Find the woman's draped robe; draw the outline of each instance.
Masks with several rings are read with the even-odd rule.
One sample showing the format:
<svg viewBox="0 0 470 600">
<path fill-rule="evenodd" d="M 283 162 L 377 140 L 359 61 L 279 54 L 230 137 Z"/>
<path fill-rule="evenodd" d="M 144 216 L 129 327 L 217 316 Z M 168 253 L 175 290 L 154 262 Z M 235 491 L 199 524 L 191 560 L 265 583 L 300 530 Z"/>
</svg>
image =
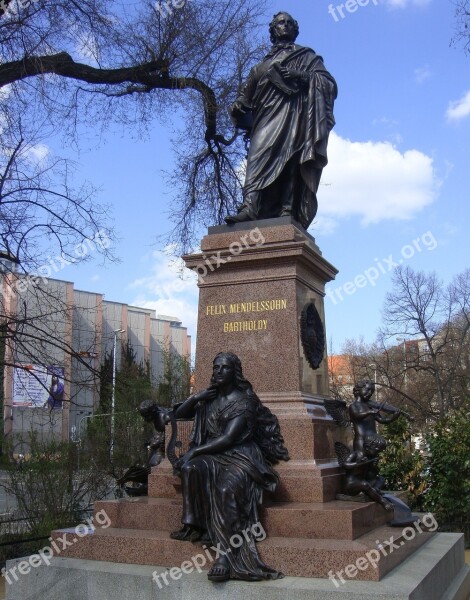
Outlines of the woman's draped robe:
<svg viewBox="0 0 470 600">
<path fill-rule="evenodd" d="M 218 453 L 198 455 L 183 465 L 181 472 L 183 488 L 183 524 L 191 525 L 208 531 L 213 544 L 225 553 L 230 567 L 230 578 L 241 579 L 276 579 L 283 575 L 266 566 L 259 557 L 252 528 L 259 523 L 258 506 L 261 502 L 263 489 L 274 491 L 278 481 L 278 475 L 266 462 L 260 449 L 253 438 L 257 424 L 257 398 L 246 398 L 222 402 L 217 398 L 209 403 L 200 403 L 196 408 L 192 447 L 197 447 L 223 435 L 226 426 L 229 421 L 241 415 L 246 416 L 247 426 L 240 438 L 228 449 Z M 255 534 L 260 530 L 255 528 Z"/>
</svg>

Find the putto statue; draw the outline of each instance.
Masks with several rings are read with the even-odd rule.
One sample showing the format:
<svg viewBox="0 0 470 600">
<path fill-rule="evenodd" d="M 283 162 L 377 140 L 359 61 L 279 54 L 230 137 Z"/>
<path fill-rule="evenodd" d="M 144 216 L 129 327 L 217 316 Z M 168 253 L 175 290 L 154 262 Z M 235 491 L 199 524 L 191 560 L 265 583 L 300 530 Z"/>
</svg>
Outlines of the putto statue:
<svg viewBox="0 0 470 600">
<path fill-rule="evenodd" d="M 231 115 L 237 127 L 247 130 L 250 140 L 245 182 L 243 192 L 244 200 L 236 215 L 226 217 L 227 224 L 290 215 L 307 229 L 317 213 L 317 192 L 322 171 L 327 163 L 327 144 L 330 130 L 334 127 L 333 107 L 337 92 L 336 82 L 325 68 L 322 59 L 312 49 L 294 44 L 299 32 L 298 24 L 289 13 L 281 12 L 275 15 L 269 27 L 272 48 L 262 61 L 252 69 L 244 86 L 231 108 Z"/>
<path fill-rule="evenodd" d="M 182 529 L 171 534 L 173 539 L 195 541 L 209 541 L 222 551 L 207 575 L 211 581 L 223 581 L 231 578 L 253 581 L 279 578 L 283 575 L 265 565 L 258 556 L 255 533 L 260 526 L 258 510 L 263 490 L 274 491 L 279 477 L 271 466 L 281 460 L 288 460 L 288 452 L 284 446 L 277 419 L 260 401 L 248 380 L 244 379 L 240 359 L 233 353 L 220 353 L 214 358 L 211 387 L 192 396 L 174 409 L 176 418 L 195 418 L 190 449 L 174 465 L 181 473 L 183 501 Z"/>
<path fill-rule="evenodd" d="M 342 443 L 336 442 L 335 446 L 338 462 L 345 472 L 343 487 L 344 494 L 355 496 L 362 493 L 381 505 L 387 510 L 394 510 L 394 518 L 389 524 L 395 526 L 402 526 L 413 522 L 417 520 L 406 504 L 391 494 L 381 492 L 385 480 L 379 473 L 378 464 L 381 452 L 385 450 L 387 445 L 386 441 L 377 431 L 377 423 L 386 424 L 392 422 L 402 415 L 410 420 L 414 420 L 408 413 L 385 403 L 377 403 L 371 400 L 375 390 L 375 384 L 369 380 L 361 380 L 353 387 L 354 401 L 347 407 L 345 402 L 338 400 L 325 400 L 325 406 L 327 410 L 337 423 L 344 426 L 351 425 L 354 433 L 353 447 L 352 451 Z"/>
</svg>

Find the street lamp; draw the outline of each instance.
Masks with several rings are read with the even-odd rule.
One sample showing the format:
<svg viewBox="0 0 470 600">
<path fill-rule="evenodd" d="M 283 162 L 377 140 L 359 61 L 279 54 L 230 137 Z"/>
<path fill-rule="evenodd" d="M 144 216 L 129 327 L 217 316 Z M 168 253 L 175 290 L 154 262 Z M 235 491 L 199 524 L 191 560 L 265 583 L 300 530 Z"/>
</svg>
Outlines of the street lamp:
<svg viewBox="0 0 470 600">
<path fill-rule="evenodd" d="M 125 331 L 122 329 L 114 330 L 113 347 L 113 359 L 112 382 L 112 388 L 111 411 L 111 437 L 110 454 L 110 458 L 111 462 L 113 461 L 114 443 L 114 432 L 115 394 L 116 372 L 116 352 L 117 338 L 118 334 Z"/>
<path fill-rule="evenodd" d="M 397 337 L 396 340 L 400 342 L 403 342 L 403 346 L 404 364 L 404 383 L 406 389 L 407 383 L 407 368 L 406 349 L 406 338 Z"/>
</svg>

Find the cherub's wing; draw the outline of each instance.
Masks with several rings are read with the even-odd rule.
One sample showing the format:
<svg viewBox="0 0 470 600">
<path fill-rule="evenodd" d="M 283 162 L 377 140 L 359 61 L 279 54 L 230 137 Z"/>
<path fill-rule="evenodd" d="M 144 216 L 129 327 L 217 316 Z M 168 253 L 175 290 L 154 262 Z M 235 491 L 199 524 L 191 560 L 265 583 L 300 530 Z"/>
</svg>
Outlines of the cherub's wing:
<svg viewBox="0 0 470 600">
<path fill-rule="evenodd" d="M 335 451 L 339 465 L 343 466 L 346 460 L 350 454 L 350 449 L 345 445 L 340 442 L 335 442 Z"/>
<path fill-rule="evenodd" d="M 347 427 L 351 425 L 349 417 L 348 409 L 346 404 L 343 400 L 335 399 L 325 399 L 324 402 L 325 408 L 328 413 L 334 420 L 338 424 L 343 427 Z"/>
</svg>

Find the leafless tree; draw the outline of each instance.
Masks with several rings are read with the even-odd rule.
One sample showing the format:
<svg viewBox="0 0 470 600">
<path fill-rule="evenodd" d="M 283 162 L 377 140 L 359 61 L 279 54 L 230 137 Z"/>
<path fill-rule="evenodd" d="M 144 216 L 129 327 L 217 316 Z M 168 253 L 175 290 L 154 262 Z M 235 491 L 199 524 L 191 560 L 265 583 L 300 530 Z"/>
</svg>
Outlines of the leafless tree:
<svg viewBox="0 0 470 600">
<path fill-rule="evenodd" d="M 470 395 L 470 269 L 461 273 L 446 287 L 434 273 L 427 274 L 415 271 L 408 267 L 398 267 L 393 274 L 393 291 L 386 296 L 383 314 L 383 325 L 375 343 L 362 348 L 349 344 L 351 360 L 361 375 L 372 379 L 376 378 L 381 399 L 405 408 L 416 416 L 420 427 L 424 427 L 468 402 Z"/>
<path fill-rule="evenodd" d="M 190 247 L 199 226 L 221 220 L 237 201 L 239 192 L 239 174 L 244 154 L 243 141 L 236 136 L 226 110 L 252 63 L 259 59 L 261 48 L 256 32 L 264 10 L 264 1 L 240 0 L 203 0 L 173 7 L 172 3 L 143 0 L 129 5 L 109 0 L 4 0 L 0 5 L 0 41 L 3 49 L 0 64 L 0 262 L 4 270 L 16 270 L 13 279 L 3 275 L 0 299 L 0 337 L 4 350 L 3 363 L 12 366 L 23 361 L 48 365 L 57 352 L 64 352 L 75 361 L 86 362 L 64 338 L 51 332 L 51 323 L 69 319 L 70 306 L 41 279 L 57 275 L 56 268 L 87 258 L 90 240 L 106 257 L 112 249 L 112 235 L 106 225 L 107 208 L 98 204 L 91 184 L 74 185 L 72 162 L 52 155 L 46 145 L 49 136 L 62 134 L 68 145 L 80 146 L 80 131 L 89 124 L 100 135 L 109 125 L 119 123 L 141 136 L 156 118 L 173 127 L 175 114 L 186 124 L 175 128 L 175 173 L 168 175 L 180 201 L 173 213 L 175 228 L 173 235 L 184 251 Z"/>
<path fill-rule="evenodd" d="M 470 0 L 454 0 L 456 24 L 456 33 L 451 43 L 463 44 L 465 52 L 470 53 Z"/>
<path fill-rule="evenodd" d="M 157 117 L 168 121 L 178 113 L 187 125 L 175 132 L 176 168 L 169 181 L 177 185 L 178 207 L 172 212 L 175 226 L 174 236 L 186 251 L 190 246 L 198 225 L 221 220 L 238 200 L 240 186 L 239 174 L 244 154 L 243 142 L 235 135 L 226 110 L 251 64 L 260 58 L 260 44 L 256 32 L 264 7 L 264 3 L 251 0 L 204 0 L 186 3 L 178 10 L 170 3 L 145 0 L 127 6 L 114 1 L 95 0 L 75 1 L 39 0 L 27 3 L 22 0 L 23 8 L 13 12 L 10 5 L 0 20 L 0 40 L 4 46 L 0 70 L 0 86 L 7 90 L 2 104 L 11 110 L 13 97 L 18 110 L 30 115 L 31 98 L 35 99 L 34 119 L 41 115 L 77 141 L 77 124 L 86 122 L 105 127 L 112 121 L 131 126 L 139 133 Z"/>
<path fill-rule="evenodd" d="M 106 226 L 106 207 L 97 203 L 92 186 L 85 183 L 76 188 L 73 182 L 73 164 L 68 160 L 54 157 L 41 142 L 35 143 L 34 135 L 23 127 L 20 120 L 12 127 L 6 127 L 1 139 L 2 143 L 0 155 L 0 258 L 15 265 L 15 270 L 25 273 L 39 270 L 51 274 L 51 264 L 58 263 L 54 270 L 89 258 L 95 253 L 110 257 L 113 234 Z M 92 243 L 94 252 L 90 252 Z"/>
<path fill-rule="evenodd" d="M 83 184 L 78 189 L 73 185 L 72 174 L 73 165 L 68 161 L 52 156 L 46 146 L 36 142 L 36 135 L 42 129 L 39 123 L 24 126 L 20 118 L 15 124 L 8 123 L 13 113 L 6 111 L 0 114 L 0 120 L 4 126 L 1 137 L 0 163 L 0 336 L 2 367 L 19 368 L 30 364 L 47 366 L 64 362 L 63 356 L 89 364 L 79 356 L 64 332 L 65 325 L 70 322 L 70 299 L 53 286 L 50 277 L 61 277 L 61 271 L 66 267 L 92 257 L 111 256 L 113 248 L 113 235 L 106 226 L 106 208 L 96 203 L 91 185 Z M 97 378 L 94 369 L 83 370 L 87 386 Z M 70 379 L 70 369 L 65 375 Z"/>
</svg>

